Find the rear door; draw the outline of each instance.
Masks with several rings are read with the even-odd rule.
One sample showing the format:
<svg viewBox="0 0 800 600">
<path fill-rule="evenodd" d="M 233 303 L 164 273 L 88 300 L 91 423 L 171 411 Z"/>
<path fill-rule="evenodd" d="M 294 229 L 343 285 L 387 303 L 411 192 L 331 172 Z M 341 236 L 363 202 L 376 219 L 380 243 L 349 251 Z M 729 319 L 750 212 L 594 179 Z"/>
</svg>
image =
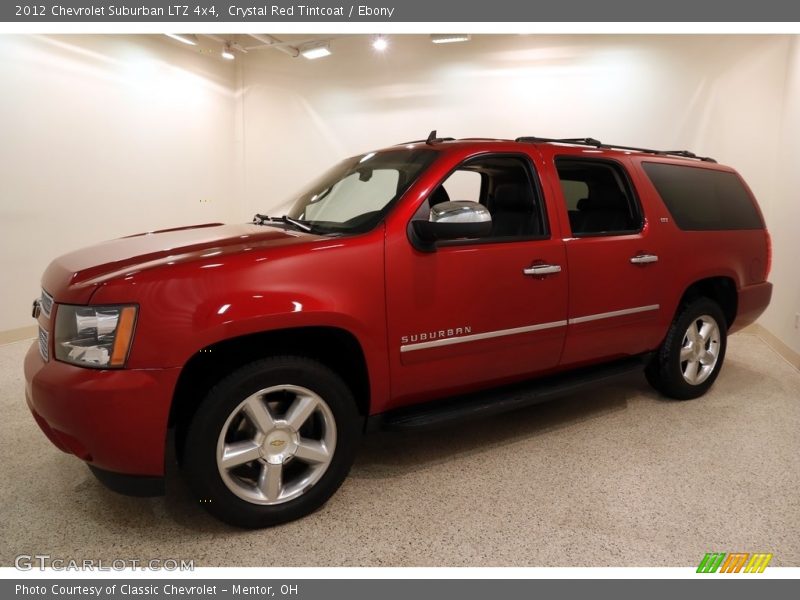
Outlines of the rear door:
<svg viewBox="0 0 800 600">
<path fill-rule="evenodd" d="M 553 164 L 559 186 L 563 220 L 569 227 L 569 235 L 565 237 L 569 285 L 568 328 L 561 365 L 573 365 L 641 353 L 658 345 L 663 329 L 661 324 L 663 265 L 660 259 L 662 244 L 648 222 L 628 172 L 629 165 L 622 160 L 569 155 L 555 157 Z"/>
</svg>

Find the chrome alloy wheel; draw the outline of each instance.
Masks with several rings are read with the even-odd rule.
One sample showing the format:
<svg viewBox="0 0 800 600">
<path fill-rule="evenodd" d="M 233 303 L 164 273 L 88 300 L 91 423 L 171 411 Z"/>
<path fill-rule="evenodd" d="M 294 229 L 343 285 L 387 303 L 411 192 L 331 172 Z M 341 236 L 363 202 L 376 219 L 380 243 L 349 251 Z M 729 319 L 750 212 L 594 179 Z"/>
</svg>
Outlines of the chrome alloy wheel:
<svg viewBox="0 0 800 600">
<path fill-rule="evenodd" d="M 281 385 L 263 389 L 246 398 L 230 415 L 222 427 L 217 444 L 217 467 L 222 480 L 231 492 L 247 502 L 262 505 L 282 504 L 300 496 L 321 479 L 331 463 L 336 445 L 336 424 L 332 411 L 322 398 L 307 388 L 291 385 Z"/>
<path fill-rule="evenodd" d="M 702 384 L 713 372 L 719 358 L 721 336 L 719 326 L 715 319 L 708 315 L 702 315 L 693 321 L 689 326 L 684 336 L 680 353 L 680 367 L 685 381 L 692 385 Z"/>
</svg>

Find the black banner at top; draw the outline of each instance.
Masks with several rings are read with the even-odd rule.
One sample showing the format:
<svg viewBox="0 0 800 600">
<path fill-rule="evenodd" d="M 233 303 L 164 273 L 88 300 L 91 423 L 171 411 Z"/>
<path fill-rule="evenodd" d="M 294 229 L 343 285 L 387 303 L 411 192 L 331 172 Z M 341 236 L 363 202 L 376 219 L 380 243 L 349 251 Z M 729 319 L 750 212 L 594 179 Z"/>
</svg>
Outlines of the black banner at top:
<svg viewBox="0 0 800 600">
<path fill-rule="evenodd" d="M 781 0 L 669 0 L 573 0 L 566 2 L 547 0 L 355 0 L 302 0 L 298 3 L 284 0 L 84 0 L 3 0 L 0 4 L 0 22 L 215 22 L 222 23 L 241 22 L 264 23 L 297 22 L 636 22 L 800 22 L 800 2 Z"/>
</svg>

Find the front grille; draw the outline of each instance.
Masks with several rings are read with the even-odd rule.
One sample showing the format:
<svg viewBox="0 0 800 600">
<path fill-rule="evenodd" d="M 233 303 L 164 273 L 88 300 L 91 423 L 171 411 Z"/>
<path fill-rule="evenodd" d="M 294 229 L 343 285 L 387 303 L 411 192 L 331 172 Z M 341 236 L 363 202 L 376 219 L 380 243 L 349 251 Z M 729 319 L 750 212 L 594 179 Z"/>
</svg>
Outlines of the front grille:
<svg viewBox="0 0 800 600">
<path fill-rule="evenodd" d="M 42 358 L 45 362 L 49 362 L 49 335 L 47 331 L 40 327 L 39 332 L 38 338 L 39 350 Z"/>
<path fill-rule="evenodd" d="M 53 297 L 48 294 L 47 292 L 42 289 L 41 293 L 40 304 L 43 313 L 45 317 L 49 319 L 51 314 L 53 303 Z"/>
</svg>

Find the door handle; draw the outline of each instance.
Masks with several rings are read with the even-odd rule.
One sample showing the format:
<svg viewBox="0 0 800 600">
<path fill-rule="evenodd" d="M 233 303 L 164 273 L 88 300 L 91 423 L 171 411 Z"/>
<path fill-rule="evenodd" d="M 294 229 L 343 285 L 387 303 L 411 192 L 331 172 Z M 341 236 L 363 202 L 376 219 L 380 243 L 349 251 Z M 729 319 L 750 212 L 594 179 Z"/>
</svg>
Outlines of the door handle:
<svg viewBox="0 0 800 600">
<path fill-rule="evenodd" d="M 545 264 L 541 264 L 539 265 L 535 265 L 531 267 L 523 269 L 523 274 L 530 276 L 542 276 L 561 272 L 561 265 Z"/>
<path fill-rule="evenodd" d="M 642 253 L 644 254 L 639 254 L 631 258 L 630 261 L 633 264 L 645 264 L 658 262 L 658 256 L 653 254 L 646 254 Z"/>
</svg>

